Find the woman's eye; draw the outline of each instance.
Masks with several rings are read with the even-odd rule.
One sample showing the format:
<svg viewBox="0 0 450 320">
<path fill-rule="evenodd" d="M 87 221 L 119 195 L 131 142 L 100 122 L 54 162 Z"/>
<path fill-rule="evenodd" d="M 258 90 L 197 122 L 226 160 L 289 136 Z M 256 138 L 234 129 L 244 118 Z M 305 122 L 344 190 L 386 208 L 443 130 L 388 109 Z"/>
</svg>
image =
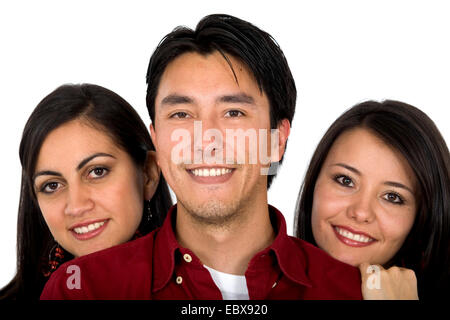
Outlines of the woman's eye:
<svg viewBox="0 0 450 320">
<path fill-rule="evenodd" d="M 243 116 L 244 114 L 244 113 L 238 110 L 231 110 L 227 112 L 226 111 L 225 117 L 236 117 Z"/>
<path fill-rule="evenodd" d="M 187 118 L 190 116 L 185 112 L 177 112 L 173 114 L 169 117 L 172 118 L 178 118 L 182 119 Z"/>
<path fill-rule="evenodd" d="M 56 191 L 61 187 L 60 183 L 56 182 L 51 182 L 44 184 L 40 190 L 41 192 L 46 193 L 52 193 Z"/>
<path fill-rule="evenodd" d="M 89 172 L 89 176 L 92 178 L 96 179 L 100 178 L 104 176 L 108 173 L 108 169 L 107 169 L 103 167 L 96 167 Z"/>
<path fill-rule="evenodd" d="M 341 176 L 336 176 L 335 179 L 338 183 L 342 185 L 347 187 L 351 187 L 353 186 L 353 182 L 352 179 L 344 175 L 339 175 Z"/>
<path fill-rule="evenodd" d="M 393 193 L 391 192 L 384 195 L 383 198 L 388 201 L 395 204 L 403 204 L 404 202 L 404 201 L 402 197 L 396 193 Z"/>
</svg>

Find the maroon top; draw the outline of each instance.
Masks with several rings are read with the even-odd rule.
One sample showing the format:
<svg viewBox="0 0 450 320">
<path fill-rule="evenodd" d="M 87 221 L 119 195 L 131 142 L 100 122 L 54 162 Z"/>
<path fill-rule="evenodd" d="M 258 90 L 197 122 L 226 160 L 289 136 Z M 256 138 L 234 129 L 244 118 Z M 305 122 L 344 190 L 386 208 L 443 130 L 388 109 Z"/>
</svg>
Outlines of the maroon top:
<svg viewBox="0 0 450 320">
<path fill-rule="evenodd" d="M 69 261 L 61 266 L 53 273 L 42 292 L 41 299 L 169 299 L 173 300 L 184 299 L 222 299 L 221 293 L 215 284 L 209 272 L 191 250 L 179 246 L 172 227 L 176 214 L 176 206 L 172 206 L 162 227 L 139 239 Z M 269 206 L 273 225 L 277 234 L 272 245 L 256 254 L 252 259 L 245 274 L 249 296 L 251 300 L 280 299 L 362 299 L 360 273 L 358 269 L 334 259 L 320 249 L 304 241 L 287 235 L 285 220 L 281 213 L 273 207 Z M 79 280 L 80 288 L 74 287 L 77 276 Z M 69 266 L 79 266 L 78 273 Z"/>
</svg>

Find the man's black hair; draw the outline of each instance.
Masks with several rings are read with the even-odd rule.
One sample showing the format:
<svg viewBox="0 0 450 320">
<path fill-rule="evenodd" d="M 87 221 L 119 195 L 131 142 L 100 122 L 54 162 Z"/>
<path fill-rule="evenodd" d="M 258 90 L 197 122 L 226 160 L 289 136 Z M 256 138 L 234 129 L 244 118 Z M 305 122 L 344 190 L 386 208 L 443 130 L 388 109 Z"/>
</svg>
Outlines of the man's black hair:
<svg viewBox="0 0 450 320">
<path fill-rule="evenodd" d="M 296 89 L 294 80 L 284 54 L 274 39 L 267 33 L 248 22 L 232 16 L 223 14 L 213 14 L 205 17 L 199 22 L 195 30 L 184 27 L 178 27 L 164 37 L 155 50 L 150 60 L 147 75 L 147 91 L 146 102 L 151 121 L 155 122 L 155 101 L 161 77 L 169 63 L 182 54 L 189 52 L 195 52 L 203 55 L 207 55 L 217 51 L 221 53 L 230 65 L 232 67 L 227 55 L 233 56 L 245 64 L 253 75 L 261 91 L 267 95 L 269 102 L 270 110 L 271 128 L 275 129 L 282 119 L 288 119 L 291 124 L 295 112 L 296 96 Z M 268 187 L 269 187 L 275 175 L 268 175 Z"/>
</svg>

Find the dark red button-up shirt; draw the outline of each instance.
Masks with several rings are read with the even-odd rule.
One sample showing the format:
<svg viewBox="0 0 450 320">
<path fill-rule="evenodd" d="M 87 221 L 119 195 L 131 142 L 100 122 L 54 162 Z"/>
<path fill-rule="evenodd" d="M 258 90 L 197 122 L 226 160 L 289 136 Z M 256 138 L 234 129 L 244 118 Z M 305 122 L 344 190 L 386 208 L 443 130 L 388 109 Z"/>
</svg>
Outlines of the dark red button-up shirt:
<svg viewBox="0 0 450 320">
<path fill-rule="evenodd" d="M 173 230 L 176 212 L 176 205 L 170 209 L 162 227 L 139 239 L 69 261 L 56 270 L 45 286 L 41 299 L 200 299 L 222 299 L 221 293 L 215 284 L 209 272 L 191 250 L 179 246 Z M 270 206 L 270 211 L 276 234 L 276 238 L 270 246 L 255 255 L 250 262 L 245 274 L 250 300 L 276 299 L 362 299 L 360 273 L 358 269 L 335 260 L 322 250 L 304 241 L 287 235 L 284 217 L 278 210 Z"/>
</svg>

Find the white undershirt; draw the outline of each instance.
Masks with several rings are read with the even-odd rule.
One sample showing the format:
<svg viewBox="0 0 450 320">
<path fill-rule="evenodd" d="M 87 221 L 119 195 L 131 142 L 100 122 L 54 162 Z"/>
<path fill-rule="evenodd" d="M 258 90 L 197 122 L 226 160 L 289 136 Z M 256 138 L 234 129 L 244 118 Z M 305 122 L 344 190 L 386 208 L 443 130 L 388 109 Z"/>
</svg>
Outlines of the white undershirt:
<svg viewBox="0 0 450 320">
<path fill-rule="evenodd" d="M 245 276 L 237 275 L 230 274 L 221 272 L 204 265 L 204 266 L 210 273 L 214 282 L 221 292 L 223 300 L 249 300 L 248 290 Z"/>
</svg>

